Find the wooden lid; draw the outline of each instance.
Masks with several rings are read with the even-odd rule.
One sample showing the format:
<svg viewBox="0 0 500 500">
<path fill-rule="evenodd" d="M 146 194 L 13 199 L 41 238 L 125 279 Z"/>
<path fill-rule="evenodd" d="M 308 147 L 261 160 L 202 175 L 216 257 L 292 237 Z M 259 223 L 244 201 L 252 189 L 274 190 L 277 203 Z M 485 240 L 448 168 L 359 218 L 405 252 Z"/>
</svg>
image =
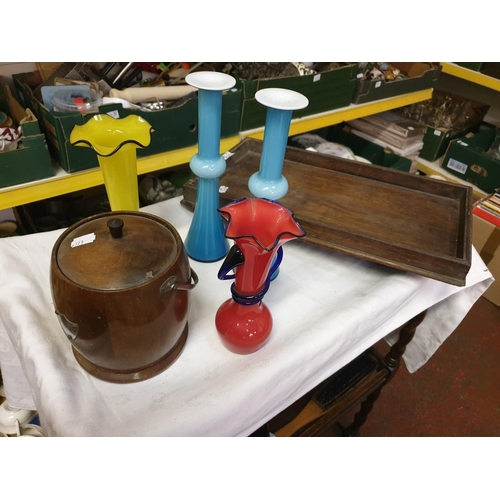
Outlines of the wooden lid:
<svg viewBox="0 0 500 500">
<path fill-rule="evenodd" d="M 112 212 L 88 218 L 69 228 L 60 242 L 56 257 L 57 264 L 62 273 L 71 281 L 81 286 L 101 290 L 119 290 L 137 286 L 147 282 L 168 270 L 180 257 L 183 243 L 177 232 L 169 223 L 158 217 L 136 212 Z"/>
</svg>

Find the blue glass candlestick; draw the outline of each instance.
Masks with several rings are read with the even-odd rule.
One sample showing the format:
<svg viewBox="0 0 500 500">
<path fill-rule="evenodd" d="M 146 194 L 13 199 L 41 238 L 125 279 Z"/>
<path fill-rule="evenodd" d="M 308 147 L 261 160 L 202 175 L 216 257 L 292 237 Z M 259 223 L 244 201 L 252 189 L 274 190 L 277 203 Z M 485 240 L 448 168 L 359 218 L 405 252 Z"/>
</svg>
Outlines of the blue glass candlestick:
<svg viewBox="0 0 500 500">
<path fill-rule="evenodd" d="M 305 96 L 297 92 L 286 89 L 274 88 L 259 90 L 255 95 L 256 100 L 267 107 L 264 137 L 259 171 L 254 173 L 248 181 L 249 190 L 256 197 L 277 200 L 283 197 L 288 192 L 288 183 L 282 172 L 292 114 L 294 110 L 302 109 L 308 106 L 309 102 Z"/>
<path fill-rule="evenodd" d="M 186 75 L 186 83 L 198 89 L 198 153 L 193 156 L 190 161 L 190 169 L 198 178 L 195 209 L 193 219 L 185 241 L 186 253 L 193 259 L 203 262 L 213 262 L 221 259 L 227 254 L 229 247 L 228 242 L 224 235 L 224 228 L 223 221 L 217 210 L 220 206 L 219 199 L 219 178 L 224 172 L 226 168 L 226 161 L 220 154 L 220 141 L 222 98 L 222 92 L 233 87 L 237 81 L 231 76 L 223 73 L 204 71 L 200 71 Z"/>
<path fill-rule="evenodd" d="M 293 111 L 307 107 L 309 102 L 305 96 L 292 90 L 276 88 L 258 90 L 255 95 L 256 100 L 267 107 L 264 137 L 259 171 L 252 174 L 248 182 L 248 188 L 255 197 L 268 199 L 276 201 L 284 196 L 288 190 L 288 182 L 282 174 L 282 170 L 288 141 L 288 135 Z M 278 267 L 271 276 L 272 281 L 280 274 Z"/>
</svg>

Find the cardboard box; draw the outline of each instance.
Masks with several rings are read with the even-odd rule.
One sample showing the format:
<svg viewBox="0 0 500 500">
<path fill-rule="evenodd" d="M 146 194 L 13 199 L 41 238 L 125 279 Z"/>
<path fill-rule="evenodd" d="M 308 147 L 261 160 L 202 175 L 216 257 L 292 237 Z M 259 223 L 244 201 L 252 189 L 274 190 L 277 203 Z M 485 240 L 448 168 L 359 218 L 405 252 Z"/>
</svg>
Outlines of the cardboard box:
<svg viewBox="0 0 500 500">
<path fill-rule="evenodd" d="M 489 222 L 474 214 L 473 217 L 473 244 L 493 276 L 495 280 L 486 291 L 483 296 L 495 305 L 500 306 L 500 228 Z"/>
<path fill-rule="evenodd" d="M 397 68 L 408 77 L 401 80 L 384 81 L 380 80 L 364 80 L 360 78 L 357 79 L 352 101 L 355 104 L 359 104 L 401 95 L 408 93 L 435 87 L 442 68 L 439 64 L 416 62 L 394 62 L 389 64 Z"/>
<path fill-rule="evenodd" d="M 89 114 L 51 112 L 34 96 L 33 91 L 40 82 L 40 76 L 35 73 L 13 75 L 14 85 L 26 104 L 31 106 L 43 126 L 51 154 L 64 170 L 68 172 L 74 172 L 100 166 L 96 154 L 92 149 L 73 146 L 68 142 L 73 126 L 85 124 L 93 115 Z M 196 97 L 185 102 L 178 107 L 149 112 L 143 112 L 133 109 L 126 109 L 120 104 L 105 105 L 99 108 L 99 113 L 107 113 L 118 118 L 122 118 L 132 114 L 138 115 L 145 119 L 156 130 L 152 135 L 151 145 L 146 148 L 137 148 L 137 158 L 154 155 L 196 145 L 198 141 L 198 99 Z M 223 94 L 222 103 L 221 128 L 221 138 L 239 135 L 242 90 L 232 89 Z"/>
<path fill-rule="evenodd" d="M 487 193 L 493 193 L 496 188 L 500 188 L 500 160 L 493 157 L 486 153 L 491 147 L 496 137 L 500 137 L 500 129 L 488 125 L 487 128 L 472 135 L 451 141 L 445 154 L 441 167 L 455 176 L 471 183 Z"/>
<path fill-rule="evenodd" d="M 242 89 L 243 97 L 241 115 L 240 132 L 265 126 L 267 108 L 256 101 L 254 96 L 257 91 L 267 88 L 282 88 L 296 91 L 308 98 L 309 104 L 305 109 L 293 111 L 292 119 L 298 118 L 349 106 L 351 102 L 356 83 L 357 63 L 340 63 L 339 67 L 333 69 L 322 71 L 314 75 L 295 76 L 275 78 L 267 78 L 252 80 L 238 80 L 238 87 Z"/>
<path fill-rule="evenodd" d="M 0 187 L 7 187 L 52 177 L 55 173 L 44 135 L 41 131 L 39 123 L 30 109 L 24 109 L 12 94 L 7 83 L 0 76 L 0 110 L 12 118 L 14 127 L 21 126 L 22 136 L 21 141 L 16 150 L 0 151 Z"/>
</svg>

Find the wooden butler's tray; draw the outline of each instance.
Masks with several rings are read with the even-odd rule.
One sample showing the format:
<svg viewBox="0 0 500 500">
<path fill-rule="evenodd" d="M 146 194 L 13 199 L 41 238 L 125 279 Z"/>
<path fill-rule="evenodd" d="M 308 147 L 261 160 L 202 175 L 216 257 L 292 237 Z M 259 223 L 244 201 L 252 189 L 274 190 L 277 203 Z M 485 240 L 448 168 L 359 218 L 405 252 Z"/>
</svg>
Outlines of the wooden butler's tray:
<svg viewBox="0 0 500 500">
<path fill-rule="evenodd" d="M 471 264 L 472 188 L 432 179 L 369 164 L 339 158 L 288 146 L 286 150 L 283 173 L 289 184 L 288 193 L 278 201 L 291 210 L 306 232 L 305 240 L 341 252 L 404 271 L 408 271 L 454 285 L 463 286 Z M 227 169 L 220 179 L 220 186 L 228 189 L 220 194 L 221 206 L 238 199 L 252 196 L 248 189 L 248 178 L 259 169 L 263 141 L 246 138 L 226 154 Z M 185 183 L 183 204 L 195 207 L 197 179 Z"/>
</svg>

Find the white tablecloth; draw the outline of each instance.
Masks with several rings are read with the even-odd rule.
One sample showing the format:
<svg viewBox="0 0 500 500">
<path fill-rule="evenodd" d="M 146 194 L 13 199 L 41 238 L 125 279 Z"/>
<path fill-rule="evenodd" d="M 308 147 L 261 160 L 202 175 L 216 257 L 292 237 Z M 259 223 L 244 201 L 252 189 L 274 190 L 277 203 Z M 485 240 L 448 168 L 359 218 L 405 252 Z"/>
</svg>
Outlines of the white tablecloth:
<svg viewBox="0 0 500 500">
<path fill-rule="evenodd" d="M 191 293 L 188 340 L 180 357 L 164 372 L 149 380 L 130 384 L 113 384 L 93 378 L 79 366 L 55 315 L 50 290 L 49 271 L 51 250 L 62 229 L 58 231 L 0 239 L 0 364 L 9 405 L 19 408 L 37 409 L 45 432 L 49 436 L 246 436 L 369 347 L 395 330 L 424 309 L 429 311 L 403 357 L 411 373 L 423 365 L 453 331 L 494 279 L 474 249 L 466 287 L 458 287 L 368 262 L 298 240 L 284 244 L 284 256 L 279 275 L 264 298 L 273 315 L 274 326 L 270 339 L 262 349 L 250 355 L 237 355 L 225 349 L 219 339 L 214 322 L 217 307 L 230 296 L 230 281 L 219 281 L 216 276 L 221 263 L 190 262 L 199 277 L 199 284 Z M 166 219 L 176 227 L 184 240 L 193 216 L 176 198 L 143 209 Z"/>
</svg>

